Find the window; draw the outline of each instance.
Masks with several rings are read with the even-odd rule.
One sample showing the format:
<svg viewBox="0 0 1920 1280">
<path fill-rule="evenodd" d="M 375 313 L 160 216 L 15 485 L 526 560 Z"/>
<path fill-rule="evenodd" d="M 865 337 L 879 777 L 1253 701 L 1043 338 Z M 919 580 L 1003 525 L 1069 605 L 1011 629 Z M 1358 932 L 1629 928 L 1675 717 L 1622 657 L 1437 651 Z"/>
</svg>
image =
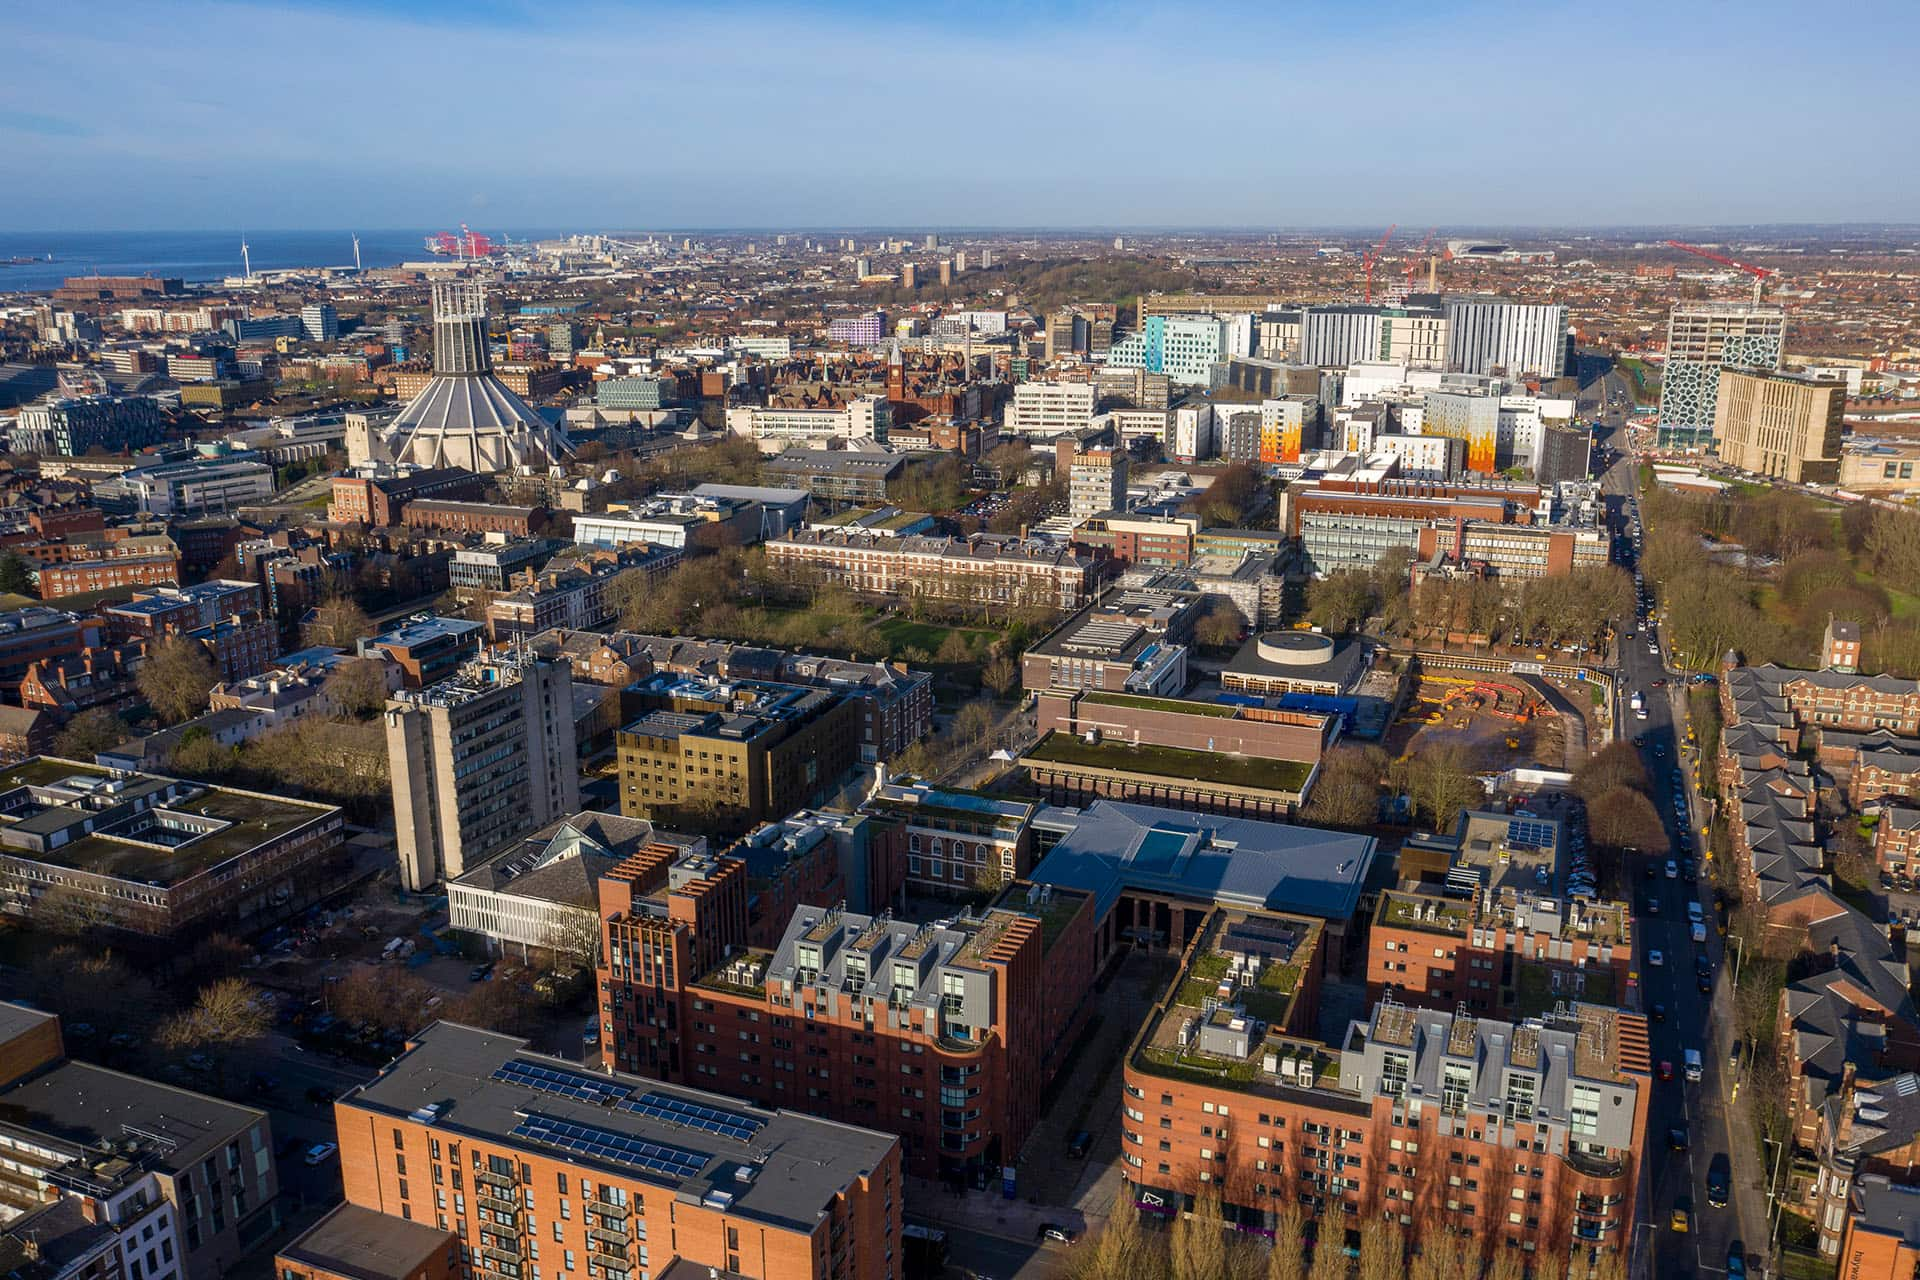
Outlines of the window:
<svg viewBox="0 0 1920 1280">
<path fill-rule="evenodd" d="M 1406 1096 L 1410 1073 L 1410 1059 L 1408 1055 L 1391 1052 L 1384 1054 L 1379 1084 L 1380 1094 L 1402 1099 Z"/>
<path fill-rule="evenodd" d="M 1574 1134 L 1589 1138 L 1597 1136 L 1600 1105 L 1600 1091 L 1593 1086 L 1576 1083 L 1573 1087 L 1569 1115 L 1570 1129 Z"/>
<path fill-rule="evenodd" d="M 1472 1067 L 1466 1064 L 1448 1062 L 1443 1064 L 1442 1095 L 1442 1110 L 1448 1114 L 1464 1114 L 1472 1085 Z"/>
</svg>

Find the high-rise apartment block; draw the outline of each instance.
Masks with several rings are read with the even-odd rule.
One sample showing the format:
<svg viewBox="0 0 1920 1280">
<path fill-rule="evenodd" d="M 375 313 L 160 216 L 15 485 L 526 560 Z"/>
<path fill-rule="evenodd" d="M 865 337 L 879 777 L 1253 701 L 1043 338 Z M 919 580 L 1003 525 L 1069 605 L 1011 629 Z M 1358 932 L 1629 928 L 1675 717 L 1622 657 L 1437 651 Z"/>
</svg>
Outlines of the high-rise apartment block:
<svg viewBox="0 0 1920 1280">
<path fill-rule="evenodd" d="M 584 1071 L 564 1060 L 537 1055 L 519 1038 L 438 1022 L 417 1034 L 404 1054 L 335 1104 L 344 1195 L 364 1227 L 386 1224 L 375 1240 L 392 1251 L 365 1250 L 345 1274 L 359 1280 L 413 1280 L 440 1275 L 446 1247 L 458 1247 L 456 1275 L 516 1280 L 544 1269 L 554 1277 L 727 1276 L 774 1280 L 894 1280 L 903 1274 L 901 1144 L 885 1133 L 740 1104 L 730 1098 L 623 1075 Z M 337 1220 L 326 1219 L 282 1252 L 283 1262 L 328 1255 L 324 1234 L 346 1235 Z"/>
<path fill-rule="evenodd" d="M 1845 394 L 1844 380 L 1790 373 L 1727 368 L 1721 372 L 1714 414 L 1713 438 L 1718 456 L 1729 465 L 1748 472 L 1793 483 L 1833 483 L 1838 479 Z"/>
<path fill-rule="evenodd" d="M 580 809 L 570 667 L 516 654 L 472 660 L 450 678 L 420 689 L 404 689 L 386 704 L 386 727 L 402 883 L 408 891 L 423 891 L 453 878 L 529 832 Z"/>
<path fill-rule="evenodd" d="M 1101 448 L 1077 451 L 1072 457 L 1070 468 L 1069 513 L 1076 523 L 1106 512 L 1125 511 L 1130 460 L 1124 449 Z"/>
<path fill-rule="evenodd" d="M 1148 315 L 1142 329 L 1111 345 L 1107 363 L 1113 368 L 1140 368 L 1155 373 L 1165 373 L 1174 384 L 1205 387 L 1211 382 L 1213 366 L 1228 359 L 1231 322 L 1211 316 Z"/>
<path fill-rule="evenodd" d="M 836 318 L 829 322 L 828 335 L 829 341 L 861 346 L 878 345 L 883 339 L 887 330 L 885 312 L 875 311 L 856 316 Z"/>
<path fill-rule="evenodd" d="M 1658 420 L 1658 443 L 1664 447 L 1703 447 L 1712 437 L 1722 370 L 1730 366 L 1766 371 L 1779 368 L 1785 344 L 1786 316 L 1781 309 L 1744 303 L 1716 302 L 1681 302 L 1673 308 L 1670 318 Z"/>
<path fill-rule="evenodd" d="M 334 341 L 340 336 L 340 329 L 337 311 L 330 302 L 304 305 L 300 315 L 300 323 L 303 335 L 309 341 Z"/>
<path fill-rule="evenodd" d="M 1045 439 L 1083 430 L 1091 423 L 1096 403 L 1096 388 L 1092 383 L 1072 382 L 1022 382 L 1014 388 L 1013 400 L 1006 417 L 1006 433 L 1018 436 Z"/>
<path fill-rule="evenodd" d="M 1500 372 L 1514 379 L 1555 379 L 1566 374 L 1568 308 L 1563 304 L 1522 303 L 1498 298 L 1450 297 L 1445 302 L 1447 356 L 1445 367 L 1454 372 L 1476 374 Z"/>
</svg>

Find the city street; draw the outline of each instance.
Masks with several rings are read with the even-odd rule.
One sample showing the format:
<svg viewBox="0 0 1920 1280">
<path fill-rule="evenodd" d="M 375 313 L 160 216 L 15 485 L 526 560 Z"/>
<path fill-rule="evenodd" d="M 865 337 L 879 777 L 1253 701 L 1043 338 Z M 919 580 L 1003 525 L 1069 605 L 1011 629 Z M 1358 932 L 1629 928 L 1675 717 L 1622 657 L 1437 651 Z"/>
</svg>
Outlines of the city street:
<svg viewBox="0 0 1920 1280">
<path fill-rule="evenodd" d="M 1751 1137 L 1730 1138 L 1729 1095 L 1734 1084 L 1729 1062 L 1732 997 L 1722 938 L 1715 927 L 1707 867 L 1699 861 L 1696 882 L 1667 872 L 1704 853 L 1698 831 L 1707 822 L 1686 751 L 1685 677 L 1666 668 L 1665 651 L 1641 610 L 1617 624 L 1621 732 L 1639 742 L 1656 803 L 1667 825 L 1671 847 L 1629 857 L 1622 872 L 1636 915 L 1639 1008 L 1650 1017 L 1650 1044 L 1657 1071 L 1649 1123 L 1645 1210 L 1635 1251 L 1659 1276 L 1725 1273 L 1730 1247 L 1764 1239 L 1764 1176 Z M 1625 417 L 1633 405 L 1623 378 L 1611 373 L 1594 386 L 1604 397 L 1599 419 L 1608 428 L 1595 444 L 1624 452 L 1602 478 L 1613 504 L 1617 531 L 1631 539 L 1637 530 L 1632 502 L 1636 465 L 1626 449 Z M 1709 1203 L 1708 1174 L 1717 1161 L 1724 1170 L 1731 1160 L 1732 1196 L 1724 1208 Z M 1687 903 L 1700 902 L 1707 942 L 1694 944 Z M 1701 1054 L 1702 1079 L 1686 1080 L 1686 1050 Z M 1644 720 L 1628 709 L 1627 701 L 1636 690 L 1645 697 Z M 1702 993 L 1698 966 L 1703 958 L 1709 991 Z M 1687 1213 L 1686 1230 L 1679 1230 L 1676 1209 Z M 1653 608 L 1668 607 L 1655 596 Z"/>
</svg>

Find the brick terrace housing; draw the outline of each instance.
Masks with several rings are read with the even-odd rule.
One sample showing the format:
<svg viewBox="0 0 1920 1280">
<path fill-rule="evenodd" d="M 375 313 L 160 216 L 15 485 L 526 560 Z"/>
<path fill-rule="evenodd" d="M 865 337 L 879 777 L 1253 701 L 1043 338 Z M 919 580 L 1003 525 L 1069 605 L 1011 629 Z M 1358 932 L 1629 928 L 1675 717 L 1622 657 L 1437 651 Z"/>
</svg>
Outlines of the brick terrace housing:
<svg viewBox="0 0 1920 1280">
<path fill-rule="evenodd" d="M 1066 549 L 994 535 L 974 535 L 964 539 L 919 536 L 899 538 L 803 528 L 765 545 L 770 563 L 776 570 L 793 575 L 817 574 L 822 580 L 872 594 L 917 594 L 933 599 L 1000 605 L 1029 605 L 1066 610 L 1088 602 L 1103 577 L 1100 562 Z"/>
</svg>

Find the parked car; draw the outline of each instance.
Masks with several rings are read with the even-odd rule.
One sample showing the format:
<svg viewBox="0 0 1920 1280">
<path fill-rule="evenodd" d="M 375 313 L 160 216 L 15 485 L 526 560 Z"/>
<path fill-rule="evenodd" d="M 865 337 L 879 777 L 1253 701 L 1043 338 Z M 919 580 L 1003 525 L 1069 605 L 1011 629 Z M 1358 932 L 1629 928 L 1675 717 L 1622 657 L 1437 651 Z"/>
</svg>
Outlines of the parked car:
<svg viewBox="0 0 1920 1280">
<path fill-rule="evenodd" d="M 1067 1146 L 1067 1154 L 1072 1158 L 1079 1159 L 1087 1157 L 1090 1150 L 1092 1139 L 1091 1134 L 1085 1130 L 1080 1130 L 1071 1137 Z"/>
<path fill-rule="evenodd" d="M 330 1142 L 322 1142 L 309 1147 L 303 1161 L 309 1166 L 318 1166 L 333 1158 L 337 1154 L 338 1148 L 337 1144 Z"/>
</svg>

